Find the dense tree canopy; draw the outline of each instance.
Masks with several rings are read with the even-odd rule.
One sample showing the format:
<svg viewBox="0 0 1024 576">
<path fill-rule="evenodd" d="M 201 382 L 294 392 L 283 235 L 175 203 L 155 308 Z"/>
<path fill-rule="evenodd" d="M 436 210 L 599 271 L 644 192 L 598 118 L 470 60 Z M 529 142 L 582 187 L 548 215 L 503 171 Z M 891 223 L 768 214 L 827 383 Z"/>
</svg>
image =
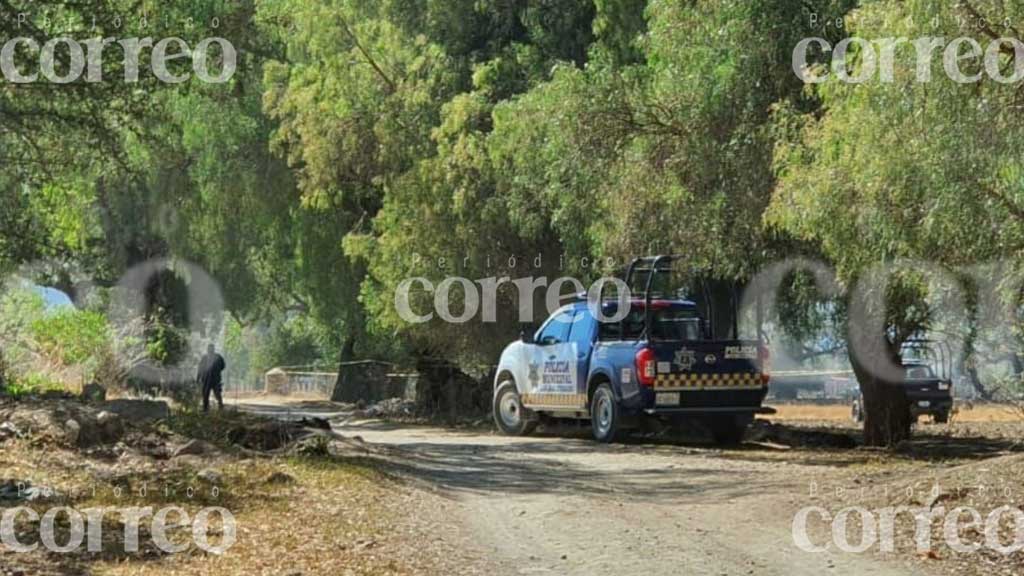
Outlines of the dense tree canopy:
<svg viewBox="0 0 1024 576">
<path fill-rule="evenodd" d="M 126 269 L 155 258 L 195 262 L 217 280 L 230 315 L 233 342 L 274 329 L 275 349 L 289 350 L 288 335 L 301 334 L 301 350 L 336 350 L 335 361 L 361 357 L 435 357 L 471 366 L 492 363 L 501 346 L 519 331 L 519 292 L 506 278 L 575 276 L 586 282 L 618 269 L 633 255 L 654 252 L 687 253 L 691 265 L 726 290 L 744 286 L 765 264 L 791 255 L 821 259 L 835 266 L 846 297 L 824 303 L 797 277 L 780 306 L 796 356 L 839 347 L 839 327 L 858 302 L 849 296 L 878 269 L 906 259 L 930 262 L 969 295 L 969 309 L 978 310 L 986 282 L 996 277 L 1002 302 L 1018 303 L 1024 216 L 1019 82 L 956 82 L 944 73 L 941 55 L 932 63 L 931 81 L 922 83 L 913 43 L 895 47 L 892 82 L 880 75 L 858 84 L 841 81 L 837 69 L 821 84 L 805 84 L 793 70 L 793 50 L 812 35 L 835 45 L 843 38 L 970 37 L 984 46 L 1003 36 L 1016 36 L 1024 5 L 1007 1 L 705 0 L 398 0 L 135 2 L 100 0 L 57 4 L 48 10 L 13 0 L 0 3 L 0 31 L 7 37 L 173 36 L 192 42 L 215 34 L 229 39 L 238 50 L 238 72 L 225 84 L 164 84 L 146 73 L 136 83 L 115 80 L 125 72 L 120 58 L 105 59 L 103 83 L 0 83 L 0 272 L 43 259 L 46 281 L 69 289 L 85 278 L 110 286 Z M 874 355 L 898 360 L 900 341 L 932 328 L 950 330 L 972 346 L 981 337 L 978 318 L 946 318 L 937 313 L 951 292 L 937 287 L 921 270 L 905 270 L 880 291 L 887 347 Z M 437 286 L 453 274 L 477 281 L 493 277 L 499 306 L 492 320 L 481 313 L 466 324 L 408 322 L 395 309 L 395 293 L 406 279 L 422 276 Z M 851 73 L 877 63 L 856 43 L 844 64 Z M 964 267 L 997 259 L 1005 268 L 970 279 Z M 410 294 L 415 310 L 433 310 L 433 294 L 421 286 Z M 826 73 L 834 52 L 812 51 L 808 70 Z M 1008 44 L 997 57 L 1004 74 L 1021 65 Z M 160 310 L 187 304 L 167 288 Z M 450 312 L 458 315 L 467 302 L 455 287 Z M 31 53 L 16 53 L 23 71 L 34 65 Z M 984 66 L 978 58 L 962 67 L 972 75 Z M 167 283 L 192 281 L 178 270 Z M 855 360 L 862 383 L 872 381 Z"/>
</svg>

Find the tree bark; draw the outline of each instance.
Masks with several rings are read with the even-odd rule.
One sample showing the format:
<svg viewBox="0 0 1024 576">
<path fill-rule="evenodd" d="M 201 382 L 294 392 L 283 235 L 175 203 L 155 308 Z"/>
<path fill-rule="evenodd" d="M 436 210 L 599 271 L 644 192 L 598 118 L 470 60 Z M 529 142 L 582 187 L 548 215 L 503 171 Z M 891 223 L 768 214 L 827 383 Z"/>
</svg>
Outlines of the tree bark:
<svg viewBox="0 0 1024 576">
<path fill-rule="evenodd" d="M 865 416 L 863 429 L 865 445 L 878 447 L 895 445 L 911 437 L 911 428 L 913 421 L 908 400 L 903 387 L 896 383 L 887 382 L 876 377 L 862 377 L 858 374 L 858 379 L 864 399 Z"/>
<path fill-rule="evenodd" d="M 850 331 L 851 342 L 850 351 L 850 362 L 859 383 L 864 402 L 864 445 L 875 447 L 891 447 L 910 438 L 913 419 L 910 410 L 910 404 L 903 386 L 904 373 L 900 351 L 901 345 L 855 325 Z"/>
<path fill-rule="evenodd" d="M 735 330 L 737 321 L 736 314 L 736 285 L 734 281 L 720 280 L 706 280 L 706 293 L 701 295 L 709 300 L 705 304 L 710 315 L 709 320 L 711 324 L 712 337 L 719 340 L 736 338 Z"/>
<path fill-rule="evenodd" d="M 332 395 L 332 401 L 344 401 L 346 392 L 351 387 L 349 382 L 346 381 L 349 373 L 345 365 L 354 360 L 355 338 L 350 337 L 345 339 L 340 352 L 339 357 L 338 373 Z"/>
</svg>

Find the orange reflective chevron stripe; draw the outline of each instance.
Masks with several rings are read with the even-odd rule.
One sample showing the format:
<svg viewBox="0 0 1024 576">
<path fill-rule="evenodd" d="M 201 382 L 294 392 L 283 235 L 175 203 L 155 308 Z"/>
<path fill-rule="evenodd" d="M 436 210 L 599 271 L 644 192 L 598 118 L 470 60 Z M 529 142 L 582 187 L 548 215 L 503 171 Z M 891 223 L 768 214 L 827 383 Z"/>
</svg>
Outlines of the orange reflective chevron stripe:
<svg viewBox="0 0 1024 576">
<path fill-rule="evenodd" d="M 758 389 L 764 387 L 764 382 L 760 373 L 677 373 L 673 374 L 657 374 L 653 387 L 658 390 L 673 389 L 683 390 L 706 389 Z"/>
</svg>

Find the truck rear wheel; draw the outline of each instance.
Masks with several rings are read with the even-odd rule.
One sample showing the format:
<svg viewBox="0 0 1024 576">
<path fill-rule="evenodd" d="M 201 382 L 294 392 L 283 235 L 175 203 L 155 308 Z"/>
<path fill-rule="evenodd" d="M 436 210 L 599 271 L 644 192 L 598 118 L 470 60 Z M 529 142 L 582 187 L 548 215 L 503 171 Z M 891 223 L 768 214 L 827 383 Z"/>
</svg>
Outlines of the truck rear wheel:
<svg viewBox="0 0 1024 576">
<path fill-rule="evenodd" d="M 501 383 L 496 391 L 493 403 L 493 415 L 497 426 L 503 434 L 511 436 L 522 436 L 527 435 L 534 431 L 538 423 L 536 419 L 530 411 L 524 407 L 514 381 L 506 380 Z"/>
<path fill-rule="evenodd" d="M 621 416 L 619 407 L 609 383 L 601 383 L 594 392 L 591 402 L 591 419 L 593 436 L 598 442 L 610 443 L 617 440 L 621 432 Z"/>
</svg>

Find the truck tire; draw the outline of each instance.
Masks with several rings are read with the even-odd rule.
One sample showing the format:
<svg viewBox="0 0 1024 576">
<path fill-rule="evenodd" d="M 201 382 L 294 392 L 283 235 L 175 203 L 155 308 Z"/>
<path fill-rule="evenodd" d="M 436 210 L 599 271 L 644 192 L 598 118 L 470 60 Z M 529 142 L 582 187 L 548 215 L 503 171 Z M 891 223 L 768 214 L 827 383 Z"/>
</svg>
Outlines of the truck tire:
<svg viewBox="0 0 1024 576">
<path fill-rule="evenodd" d="M 934 423 L 939 424 L 947 424 L 949 421 L 949 412 L 942 411 L 944 412 L 938 412 L 933 415 Z"/>
<path fill-rule="evenodd" d="M 739 445 L 742 441 L 748 427 L 748 423 L 733 417 L 718 417 L 710 419 L 709 426 L 713 440 L 717 445 L 730 446 Z"/>
<path fill-rule="evenodd" d="M 503 434 L 511 436 L 525 436 L 534 431 L 538 422 L 531 412 L 523 406 L 514 381 L 505 379 L 498 387 L 495 394 L 493 404 L 493 414 L 497 427 Z"/>
<path fill-rule="evenodd" d="M 616 401 L 610 384 L 606 382 L 599 385 L 592 396 L 590 411 L 593 437 L 599 442 L 607 443 L 616 442 L 621 432 L 621 417 L 619 405 Z"/>
</svg>

